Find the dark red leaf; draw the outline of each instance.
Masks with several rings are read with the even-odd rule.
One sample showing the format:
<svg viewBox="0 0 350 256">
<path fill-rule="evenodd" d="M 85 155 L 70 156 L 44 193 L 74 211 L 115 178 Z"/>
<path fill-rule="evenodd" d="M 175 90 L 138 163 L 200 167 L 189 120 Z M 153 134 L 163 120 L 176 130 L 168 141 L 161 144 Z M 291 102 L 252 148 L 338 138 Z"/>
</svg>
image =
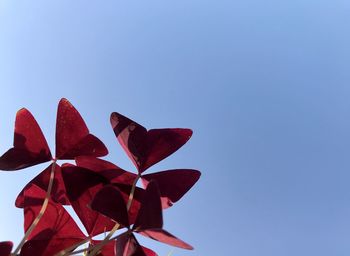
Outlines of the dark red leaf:
<svg viewBox="0 0 350 256">
<path fill-rule="evenodd" d="M 140 188 L 136 187 L 135 190 L 133 199 L 128 213 L 129 217 L 129 223 L 132 224 L 134 223 L 138 212 L 140 207 L 140 202 L 143 195 L 144 190 Z M 123 198 L 125 202 L 125 205 L 128 201 L 132 186 L 131 185 L 116 183 L 112 183 L 113 186 L 117 187 L 120 191 Z M 87 186 L 76 181 L 76 183 L 80 184 L 78 185 L 71 186 L 75 192 L 75 193 L 70 192 L 71 196 L 73 196 L 79 192 L 77 191 L 84 191 L 84 187 Z M 109 183 L 108 179 L 105 178 L 97 172 L 95 176 L 99 176 L 100 181 L 104 184 L 108 184 Z M 75 165 L 70 164 L 64 164 L 63 167 L 64 168 L 68 166 L 71 167 Z M 91 182 L 96 182 L 93 177 Z M 92 172 L 93 171 L 87 170 L 88 171 Z M 71 183 L 74 184 L 74 181 Z M 79 186 L 81 187 L 79 190 Z"/>
<path fill-rule="evenodd" d="M 73 159 L 78 156 L 83 155 L 88 155 L 97 157 L 106 155 L 108 154 L 108 150 L 100 140 L 94 136 L 90 134 L 88 129 L 84 121 L 78 111 L 74 107 L 68 100 L 64 98 L 60 100 L 58 107 L 56 126 L 56 157 L 59 159 Z"/>
<path fill-rule="evenodd" d="M 0 256 L 10 256 L 13 245 L 14 244 L 10 241 L 3 241 L 5 242 L 0 242 Z"/>
<path fill-rule="evenodd" d="M 110 242 L 103 246 L 100 252 L 97 256 L 115 256 L 117 248 L 116 247 L 116 240 L 114 240 Z M 141 255 L 152 256 L 158 256 L 158 254 L 154 252 L 154 251 L 146 247 L 142 246 L 141 245 L 144 254 Z M 119 241 L 119 245 L 121 248 L 122 251 L 124 247 L 125 249 L 125 245 L 122 244 L 127 242 L 126 237 L 127 239 L 128 235 L 125 235 L 125 237 L 120 239 L 124 240 L 125 241 Z M 93 245 L 95 245 L 102 241 L 93 241 Z M 124 253 L 128 253 L 127 251 L 125 252 L 124 250 Z"/>
<path fill-rule="evenodd" d="M 62 170 L 62 175 L 65 187 L 67 192 L 67 196 L 70 201 L 75 201 L 79 199 L 87 189 L 94 187 L 98 185 L 102 185 L 101 187 L 109 183 L 107 179 L 97 173 L 85 168 L 76 166 L 75 165 L 64 163 L 61 168 Z"/>
<path fill-rule="evenodd" d="M 147 256 L 140 244 L 138 242 L 133 234 L 126 234 L 117 239 L 115 247 L 116 256 Z"/>
<path fill-rule="evenodd" d="M 30 235 L 25 245 L 21 251 L 21 255 L 25 256 L 36 255 L 50 256 L 85 239 L 84 235 L 80 230 L 75 222 L 61 205 L 49 200 L 47 208 L 43 216 L 36 227 Z M 24 192 L 25 199 L 24 202 L 24 215 L 25 219 L 24 223 L 25 231 L 27 230 L 38 214 L 45 197 L 46 192 L 32 183 Z"/>
<path fill-rule="evenodd" d="M 146 247 L 142 246 L 143 252 L 144 250 L 145 255 L 150 256 L 157 256 L 159 255 L 152 250 Z"/>
<path fill-rule="evenodd" d="M 119 183 L 123 184 L 132 185 L 137 177 L 137 175 L 133 173 L 129 172 L 128 172 L 108 161 L 100 159 L 94 157 L 84 156 L 80 156 L 75 159 L 76 162 L 78 166 L 89 169 L 96 172 L 100 174 L 106 178 L 112 183 Z"/>
<path fill-rule="evenodd" d="M 65 165 L 62 168 L 62 174 L 68 197 L 74 210 L 77 214 L 87 231 L 89 235 L 94 236 L 101 233 L 111 230 L 115 224 L 112 220 L 95 211 L 90 208 L 90 204 L 92 200 L 95 196 L 98 191 L 108 182 L 104 177 L 96 173 L 84 168 L 75 166 Z"/>
<path fill-rule="evenodd" d="M 142 181 L 146 188 L 149 181 L 154 180 L 157 182 L 160 192 L 162 204 L 163 209 L 170 207 L 174 203 L 178 201 L 186 192 L 190 190 L 192 186 L 196 183 L 200 176 L 200 172 L 196 170 L 188 169 L 177 169 L 173 170 L 169 170 L 150 174 L 142 175 Z"/>
<path fill-rule="evenodd" d="M 38 164 L 49 161 L 52 157 L 48 146 L 44 136 L 38 124 L 30 112 L 27 109 L 23 108 L 17 112 L 16 116 L 13 148 L 10 149 L 0 157 L 0 169 L 8 171 L 21 169 Z"/>
<path fill-rule="evenodd" d="M 139 211 L 141 205 L 141 201 L 144 195 L 145 190 L 141 188 L 137 187 L 136 186 L 134 193 L 133 199 L 130 208 L 128 212 L 129 220 L 129 224 L 131 225 L 136 222 L 135 221 Z M 112 184 L 118 188 L 125 202 L 125 204 L 127 204 L 131 190 L 132 186 L 123 184 Z"/>
<path fill-rule="evenodd" d="M 61 172 L 61 169 L 59 165 L 55 164 L 55 173 L 53 185 L 51 193 L 51 196 L 52 200 L 63 205 L 68 205 L 70 204 L 66 194 Z M 24 206 L 24 191 L 31 185 L 29 184 L 34 184 L 46 191 L 48 187 L 50 176 L 50 174 L 53 163 L 28 183 L 24 188 L 19 194 L 15 202 L 16 207 L 23 208 Z"/>
<path fill-rule="evenodd" d="M 63 239 L 59 238 L 55 238 L 55 234 L 53 230 L 48 229 L 40 232 L 37 236 L 32 238 L 32 240 L 27 241 L 23 246 L 20 253 L 21 256 L 50 256 L 54 255 L 59 252 L 82 241 L 82 239 L 74 238 L 70 238 L 68 237 Z M 42 239 L 45 235 L 46 239 Z M 74 249 L 76 248 L 72 248 L 72 250 Z"/>
<path fill-rule="evenodd" d="M 160 203 L 159 192 L 154 189 L 156 185 L 148 186 L 148 193 L 143 189 L 136 187 L 135 190 L 133 199 L 129 211 L 126 210 L 126 205 L 128 201 L 131 190 L 131 186 L 120 184 L 113 184 L 113 186 L 105 186 L 95 197 L 91 205 L 91 208 L 113 219 L 122 225 L 127 226 L 132 225 L 138 219 L 138 224 L 134 226 L 134 228 L 141 229 L 149 227 L 155 228 L 162 224 L 162 215 Z M 144 202 L 143 209 L 141 213 L 141 201 Z"/>
<path fill-rule="evenodd" d="M 96 255 L 99 256 L 115 256 L 115 248 L 116 240 L 112 240 L 104 245 L 100 250 L 100 252 Z M 97 240 L 93 240 L 92 243 L 92 245 L 96 245 L 100 243 L 102 241 Z"/>
<path fill-rule="evenodd" d="M 143 231 L 137 232 L 140 233 L 140 234 L 150 238 L 158 241 L 164 243 L 177 247 L 179 247 L 185 249 L 192 250 L 193 248 L 192 246 L 179 239 L 168 232 L 162 229 L 148 229 Z"/>
<path fill-rule="evenodd" d="M 172 154 L 182 146 L 190 139 L 192 132 L 190 129 L 173 128 L 161 129 L 154 129 L 147 131 L 146 128 L 132 120 L 118 113 L 115 112 L 111 114 L 111 125 L 118 140 L 140 173 L 141 173 L 151 166 Z"/>
<path fill-rule="evenodd" d="M 151 181 L 148 185 L 145 192 L 141 202 L 141 206 L 134 225 L 133 228 L 135 230 L 142 230 L 154 228 L 162 228 L 163 225 L 162 210 L 159 190 L 156 181 Z"/>
<path fill-rule="evenodd" d="M 96 211 L 101 213 L 106 216 L 114 220 L 127 228 L 129 224 L 128 214 L 125 201 L 119 189 L 112 185 L 108 185 L 104 187 L 98 192 L 97 192 L 91 204 L 91 208 Z"/>
</svg>

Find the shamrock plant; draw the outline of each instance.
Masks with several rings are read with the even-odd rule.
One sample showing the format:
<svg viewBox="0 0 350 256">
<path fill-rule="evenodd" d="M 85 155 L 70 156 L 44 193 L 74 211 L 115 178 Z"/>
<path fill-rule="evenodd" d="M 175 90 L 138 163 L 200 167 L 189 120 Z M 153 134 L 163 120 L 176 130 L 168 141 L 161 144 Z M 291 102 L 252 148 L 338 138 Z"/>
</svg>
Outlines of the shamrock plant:
<svg viewBox="0 0 350 256">
<path fill-rule="evenodd" d="M 24 237 L 14 249 L 11 241 L 0 242 L 0 256 L 58 256 L 79 254 L 105 256 L 157 256 L 156 252 L 141 245 L 135 237 L 136 233 L 167 244 L 185 249 L 193 249 L 192 246 L 163 229 L 163 216 L 162 211 L 172 206 L 196 183 L 200 176 L 200 172 L 192 169 L 175 169 L 146 174 L 147 169 L 175 152 L 189 140 L 192 134 L 191 129 L 170 128 L 149 130 L 132 120 L 116 112 L 111 114 L 111 124 L 118 141 L 136 167 L 136 172 L 130 172 L 119 167 L 115 164 L 100 158 L 107 155 L 108 151 L 102 141 L 90 133 L 80 114 L 68 100 L 61 99 L 58 106 L 56 123 L 55 156 L 53 156 L 40 127 L 30 112 L 24 108 L 18 111 L 16 116 L 13 146 L 0 157 L 0 171 L 15 171 L 39 164 L 49 162 L 48 166 L 25 186 L 16 198 L 15 206 L 24 210 Z M 85 233 L 81 230 L 64 207 L 72 207 L 85 229 Z M 59 166 L 56 160 L 74 160 L 75 164 L 70 161 Z M 103 240 L 95 238 L 102 233 L 106 234 Z M 140 179 L 142 186 L 137 185 Z"/>
</svg>

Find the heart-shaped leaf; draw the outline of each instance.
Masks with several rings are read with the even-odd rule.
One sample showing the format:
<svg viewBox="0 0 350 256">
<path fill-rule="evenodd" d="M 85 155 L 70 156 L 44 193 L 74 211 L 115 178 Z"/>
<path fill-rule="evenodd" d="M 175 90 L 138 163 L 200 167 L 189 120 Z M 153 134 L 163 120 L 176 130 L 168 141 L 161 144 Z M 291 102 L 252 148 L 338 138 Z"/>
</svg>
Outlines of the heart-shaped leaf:
<svg viewBox="0 0 350 256">
<path fill-rule="evenodd" d="M 151 180 L 155 180 L 157 182 L 161 197 L 162 205 L 163 209 L 167 208 L 171 206 L 180 199 L 181 199 L 183 195 L 189 191 L 193 185 L 197 182 L 200 176 L 200 172 L 196 170 L 188 169 L 177 169 L 173 170 L 170 170 L 148 174 L 142 176 L 142 181 L 146 188 L 148 184 Z"/>
<path fill-rule="evenodd" d="M 50 174 L 52 167 L 52 165 L 55 165 L 55 173 L 52 190 L 51 193 L 51 199 L 54 201 L 63 205 L 69 205 L 70 203 L 66 195 L 66 193 L 64 183 L 62 178 L 61 169 L 59 165 L 55 163 L 53 163 L 28 183 L 22 190 L 17 197 L 17 198 L 15 202 L 16 207 L 23 208 L 24 206 L 24 191 L 31 185 L 29 184 L 34 184 L 44 190 L 47 190 L 50 178 Z"/>
<path fill-rule="evenodd" d="M 91 204 L 91 208 L 96 211 L 101 213 L 106 216 L 112 219 L 125 227 L 129 227 L 129 221 L 128 214 L 125 201 L 119 189 L 113 185 L 109 185 L 104 187 L 97 192 Z"/>
<path fill-rule="evenodd" d="M 91 171 L 87 169 L 80 167 L 68 165 L 62 165 L 62 174 L 68 197 L 74 210 L 77 214 L 83 225 L 90 236 L 94 236 L 107 231 L 111 230 L 115 224 L 113 221 L 101 214 L 95 211 L 90 208 L 90 204 L 93 199 L 98 191 L 109 182 L 105 178 L 97 173 Z"/>
<path fill-rule="evenodd" d="M 78 111 L 74 107 L 68 100 L 63 98 L 59 103 L 57 112 L 56 131 L 56 158 L 61 159 L 73 159 L 78 156 L 85 155 L 93 156 L 97 157 L 107 155 L 108 151 L 104 144 L 96 137 L 90 133 L 84 121 Z"/>
<path fill-rule="evenodd" d="M 45 162 L 50 161 L 52 158 L 50 151 L 45 138 L 38 124 L 30 112 L 27 109 L 23 108 L 17 112 L 16 116 L 14 134 L 14 138 L 13 147 L 3 154 L 0 158 L 0 169 L 3 170 L 10 171 L 22 169 L 31 166 Z"/>
<path fill-rule="evenodd" d="M 79 242 L 83 241 L 85 237 L 75 222 L 61 205 L 49 200 L 47 208 L 43 216 L 33 231 L 29 236 L 27 241 L 22 248 L 20 256 L 27 256 L 34 255 L 43 256 L 51 256 L 58 252 Z M 37 215 L 38 215 L 45 197 L 46 192 L 33 184 L 31 184 L 24 192 L 25 199 L 24 202 L 24 215 L 25 219 L 24 223 L 25 231 L 27 231 Z"/>
<path fill-rule="evenodd" d="M 111 114 L 111 125 L 118 140 L 140 173 L 144 172 L 148 168 L 172 154 L 182 146 L 190 139 L 192 132 L 190 129 L 175 128 L 159 129 L 154 129 L 147 131 L 147 129 L 134 121 L 118 113 L 115 112 Z"/>
</svg>

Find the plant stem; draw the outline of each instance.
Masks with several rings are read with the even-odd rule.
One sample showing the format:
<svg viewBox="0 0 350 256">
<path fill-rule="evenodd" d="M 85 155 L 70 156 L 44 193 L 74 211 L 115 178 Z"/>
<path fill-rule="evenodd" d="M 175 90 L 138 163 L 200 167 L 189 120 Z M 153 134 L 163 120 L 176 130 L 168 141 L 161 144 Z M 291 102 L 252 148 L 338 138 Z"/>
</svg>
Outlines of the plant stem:
<svg viewBox="0 0 350 256">
<path fill-rule="evenodd" d="M 136 178 L 132 186 L 129 196 L 127 204 L 127 210 L 128 212 L 130 208 L 133 200 L 136 187 L 136 185 L 140 177 L 141 177 L 140 174 L 136 177 Z"/>
<path fill-rule="evenodd" d="M 102 241 L 98 244 L 94 245 L 90 247 L 85 248 L 77 251 L 72 252 L 68 255 L 73 255 L 84 252 L 88 252 L 88 254 L 90 250 L 95 250 L 97 247 L 99 251 L 100 249 L 101 243 L 104 242 L 104 244 L 103 245 L 109 242 L 119 238 L 120 237 L 127 234 L 133 232 L 130 230 L 128 230 L 116 236 L 105 241 L 105 240 Z M 67 254 L 63 255 L 65 256 Z"/>
<path fill-rule="evenodd" d="M 67 248 L 61 251 L 54 255 L 57 256 L 64 256 L 69 255 L 70 251 L 81 245 L 86 243 L 90 241 L 91 238 L 89 237 L 87 238 L 82 241 Z"/>
<path fill-rule="evenodd" d="M 101 248 L 107 243 L 111 240 L 110 239 L 115 232 L 117 231 L 121 224 L 117 223 L 116 224 L 104 239 L 97 245 L 95 247 L 88 255 L 88 256 L 92 256 L 96 255 Z M 127 204 L 127 210 L 128 212 L 130 208 L 134 197 L 136 186 L 136 185 L 138 181 L 141 176 L 139 173 L 138 175 L 135 179 L 130 192 Z"/>
<path fill-rule="evenodd" d="M 17 255 L 20 250 L 34 229 L 37 225 L 44 214 L 48 205 L 50 196 L 52 190 L 54 178 L 55 173 L 56 159 L 53 159 L 52 167 L 51 169 L 49 182 L 44 201 L 42 205 L 39 213 L 36 217 L 33 222 L 28 229 L 25 234 L 19 245 L 17 247 L 12 254 L 13 255 Z"/>
</svg>

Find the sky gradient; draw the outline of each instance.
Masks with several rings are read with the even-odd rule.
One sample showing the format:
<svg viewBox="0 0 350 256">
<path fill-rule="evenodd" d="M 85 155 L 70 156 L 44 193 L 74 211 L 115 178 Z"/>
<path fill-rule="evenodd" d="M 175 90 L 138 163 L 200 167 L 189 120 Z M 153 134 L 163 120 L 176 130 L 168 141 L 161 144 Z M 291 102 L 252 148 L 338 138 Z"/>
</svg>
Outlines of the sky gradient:
<svg viewBox="0 0 350 256">
<path fill-rule="evenodd" d="M 22 107 L 28 108 L 36 117 L 53 151 L 56 109 L 59 98 L 66 97 L 79 110 L 90 130 L 106 144 L 110 152 L 107 158 L 125 169 L 134 170 L 131 163 L 117 142 L 109 123 L 109 113 L 116 111 L 131 118 L 149 128 L 172 127 L 187 127 L 195 130 L 192 139 L 182 148 L 168 159 L 152 167 L 149 172 L 177 168 L 199 169 L 202 173 L 200 181 L 177 205 L 165 212 L 165 228 L 194 246 L 194 251 L 175 250 L 173 256 L 202 256 L 225 255 L 252 256 L 331 256 L 345 256 L 350 254 L 350 47 L 350 2 L 343 0 L 312 0 L 276 1 L 240 0 L 204 1 L 194 0 L 162 1 L 157 0 L 143 1 L 32 1 L 0 0 L 0 154 L 12 146 L 15 112 Z M 46 165 L 20 171 L 0 174 L 0 240 L 12 240 L 17 244 L 22 236 L 22 210 L 14 208 L 14 201 L 20 189 Z M 151 242 L 147 244 L 156 249 L 160 256 L 165 256 L 172 248 Z"/>
</svg>

